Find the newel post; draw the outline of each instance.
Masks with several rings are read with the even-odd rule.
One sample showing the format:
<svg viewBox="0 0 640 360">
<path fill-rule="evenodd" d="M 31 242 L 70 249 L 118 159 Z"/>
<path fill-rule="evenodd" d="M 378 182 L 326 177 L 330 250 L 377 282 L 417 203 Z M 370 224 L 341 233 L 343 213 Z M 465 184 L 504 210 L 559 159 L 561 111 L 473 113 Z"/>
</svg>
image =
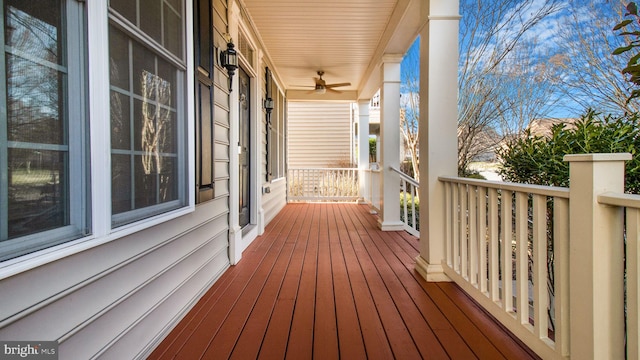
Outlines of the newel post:
<svg viewBox="0 0 640 360">
<path fill-rule="evenodd" d="M 623 209 L 599 204 L 597 199 L 600 194 L 611 191 L 620 193 L 624 192 L 625 161 L 631 159 L 631 154 L 586 154 L 584 155 L 566 155 L 563 160 L 570 163 L 570 217 L 569 274 L 570 348 L 570 356 L 574 359 L 624 359 L 624 311 L 622 300 L 624 275 Z"/>
<path fill-rule="evenodd" d="M 370 159 L 369 155 L 369 110 L 370 100 L 358 100 L 358 164 L 359 172 L 358 176 L 359 182 L 359 203 L 366 203 L 367 196 L 366 192 L 367 186 L 366 182 L 369 181 L 366 172 L 369 168 Z"/>
</svg>

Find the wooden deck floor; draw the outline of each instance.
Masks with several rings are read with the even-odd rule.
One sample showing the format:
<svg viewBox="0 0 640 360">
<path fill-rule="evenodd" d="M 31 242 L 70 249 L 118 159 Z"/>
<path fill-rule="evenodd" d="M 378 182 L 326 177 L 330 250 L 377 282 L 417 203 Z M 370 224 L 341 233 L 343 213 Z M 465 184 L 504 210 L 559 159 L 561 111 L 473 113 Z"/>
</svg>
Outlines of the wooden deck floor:
<svg viewBox="0 0 640 360">
<path fill-rule="evenodd" d="M 289 204 L 267 228 L 265 234 L 257 239 L 244 253 L 241 262 L 227 271 L 151 355 L 150 359 L 339 359 L 446 359 L 526 359 L 535 357 L 452 283 L 427 283 L 414 271 L 414 259 L 418 254 L 418 240 L 404 232 L 382 232 L 377 229 L 375 217 L 369 214 L 367 206 L 346 204 Z"/>
</svg>

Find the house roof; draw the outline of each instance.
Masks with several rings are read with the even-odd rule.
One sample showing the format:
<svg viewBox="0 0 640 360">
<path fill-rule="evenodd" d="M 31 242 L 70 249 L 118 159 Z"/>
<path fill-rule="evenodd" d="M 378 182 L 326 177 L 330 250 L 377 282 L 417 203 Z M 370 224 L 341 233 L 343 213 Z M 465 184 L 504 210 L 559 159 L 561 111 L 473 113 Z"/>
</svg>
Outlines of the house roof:
<svg viewBox="0 0 640 360">
<path fill-rule="evenodd" d="M 538 119 L 535 119 L 531 121 L 527 128 L 533 136 L 551 136 L 551 129 L 554 125 L 559 124 L 565 124 L 565 128 L 570 128 L 574 127 L 575 122 L 579 120 L 578 118 L 542 118 Z"/>
<path fill-rule="evenodd" d="M 417 37 L 420 23 L 420 0 L 329 0 L 325 1 L 307 0 L 239 0 L 246 10 L 243 14 L 257 29 L 259 39 L 266 49 L 266 57 L 278 76 L 278 82 L 287 92 L 288 100 L 311 100 L 315 99 L 346 100 L 369 99 L 379 87 L 379 67 L 385 54 L 403 55 Z M 328 92 L 321 97 L 300 86 L 313 86 L 317 70 L 325 71 L 323 78 L 327 84 L 349 82 L 351 86 L 339 88 L 341 94 Z"/>
</svg>

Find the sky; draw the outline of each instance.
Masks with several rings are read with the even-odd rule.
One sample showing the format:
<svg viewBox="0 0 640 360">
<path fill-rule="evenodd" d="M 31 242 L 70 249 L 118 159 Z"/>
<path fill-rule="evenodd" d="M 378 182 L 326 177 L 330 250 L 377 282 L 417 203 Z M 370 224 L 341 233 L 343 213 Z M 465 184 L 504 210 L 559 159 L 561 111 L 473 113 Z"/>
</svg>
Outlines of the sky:
<svg viewBox="0 0 640 360">
<path fill-rule="evenodd" d="M 579 38 L 593 38 L 592 43 L 596 44 L 603 41 L 603 36 L 608 36 L 612 39 L 617 39 L 612 30 L 617 18 L 615 12 L 623 7 L 621 0 L 558 0 L 559 9 L 552 14 L 547 16 L 520 37 L 518 42 L 533 44 L 526 49 L 531 56 L 530 69 L 541 67 L 547 69 L 550 61 L 555 54 L 555 59 L 570 57 L 577 62 L 580 58 L 568 50 L 572 45 L 575 49 Z M 587 106 L 598 106 L 591 97 L 591 92 L 596 95 L 601 90 L 596 88 L 580 91 L 570 89 L 567 84 L 577 83 L 584 84 L 589 83 L 588 75 L 597 74 L 596 67 L 584 62 L 581 70 L 573 72 L 556 66 L 553 99 L 545 106 L 540 117 L 550 117 L 561 118 L 576 117 L 585 112 Z M 468 33 L 468 21 L 479 17 L 478 12 L 470 12 L 478 4 L 489 8 L 497 0 L 461 0 L 461 14 L 464 18 L 461 22 L 460 34 L 461 62 L 468 56 L 478 56 L 479 62 L 489 58 L 491 46 L 498 47 L 498 42 L 485 44 L 485 46 L 470 46 Z M 507 39 L 514 36 L 515 24 L 525 22 L 549 0 L 508 1 L 511 7 L 493 13 L 502 17 L 495 19 L 502 27 L 496 38 Z M 401 67 L 403 84 L 402 91 L 406 91 L 408 87 L 406 79 L 420 67 L 415 65 L 419 58 L 419 37 L 406 54 Z M 597 30 L 597 21 L 603 21 L 603 30 L 606 35 L 600 35 Z M 599 71 L 614 73 L 619 77 L 619 68 L 607 68 Z M 604 56 L 611 53 L 607 48 L 601 46 Z M 529 5 L 516 11 L 516 7 L 524 3 Z M 568 24 L 573 24 L 574 28 L 570 29 Z"/>
</svg>

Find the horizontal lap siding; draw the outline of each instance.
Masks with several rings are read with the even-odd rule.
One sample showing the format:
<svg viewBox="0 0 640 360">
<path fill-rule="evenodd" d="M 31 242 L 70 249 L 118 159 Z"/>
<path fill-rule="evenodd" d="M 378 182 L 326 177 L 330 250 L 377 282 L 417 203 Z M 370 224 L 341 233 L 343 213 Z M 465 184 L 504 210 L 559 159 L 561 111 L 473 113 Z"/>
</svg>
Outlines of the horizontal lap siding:
<svg viewBox="0 0 640 360">
<path fill-rule="evenodd" d="M 49 264 L 0 282 L 0 292 L 3 298 L 15 299 L 19 296 L 21 307 L 14 302 L 12 309 L 2 308 L 4 318 L 10 313 L 15 314 L 0 331 L 0 340 L 59 340 L 61 358 L 89 358 L 104 349 L 129 358 L 154 340 L 170 321 L 187 309 L 229 265 L 227 250 L 228 240 L 227 199 L 220 198 L 198 208 L 194 213 Z"/>
<path fill-rule="evenodd" d="M 86 359 L 99 355 L 109 358 L 127 359 L 146 356 L 164 337 L 229 266 L 228 250 L 229 196 L 229 128 L 227 77 L 217 68 L 216 73 L 215 143 L 214 152 L 215 182 L 215 199 L 196 206 L 194 212 L 25 272 L 0 280 L 0 340 L 56 340 L 60 342 L 60 359 Z M 220 10 L 226 8 L 226 0 L 217 0 L 215 4 L 218 22 Z M 216 40 L 218 47 L 223 36 L 217 30 Z"/>
<path fill-rule="evenodd" d="M 351 105 L 346 103 L 296 102 L 289 102 L 288 107 L 288 148 L 289 168 L 310 167 L 334 167 L 338 164 L 351 161 L 351 129 Z"/>
<path fill-rule="evenodd" d="M 277 181 L 272 182 L 266 185 L 270 188 L 270 193 L 263 194 L 263 208 L 265 215 L 265 224 L 269 224 L 274 217 L 283 209 L 286 204 L 286 179 L 282 179 Z"/>
</svg>

